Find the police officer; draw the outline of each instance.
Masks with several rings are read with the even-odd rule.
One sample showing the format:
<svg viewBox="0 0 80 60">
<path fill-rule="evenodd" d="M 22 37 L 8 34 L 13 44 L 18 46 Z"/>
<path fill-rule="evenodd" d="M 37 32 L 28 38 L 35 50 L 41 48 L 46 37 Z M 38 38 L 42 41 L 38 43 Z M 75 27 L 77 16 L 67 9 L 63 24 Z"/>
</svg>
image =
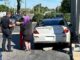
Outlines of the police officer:
<svg viewBox="0 0 80 60">
<path fill-rule="evenodd" d="M 11 31 L 12 33 L 11 28 L 15 27 L 15 24 L 11 24 L 11 19 L 10 21 L 11 13 L 12 12 L 7 12 L 6 15 L 6 17 L 5 15 L 2 19 L 1 17 L 1 21 L 0 24 L 1 22 L 1 27 L 3 35 L 2 48 L 3 51 L 9 51 L 9 52 L 12 51 L 11 48 Z M 6 50 L 5 46 L 6 42 L 6 39 L 8 39 L 7 42 L 8 40 L 7 49 L 9 50 Z"/>
</svg>

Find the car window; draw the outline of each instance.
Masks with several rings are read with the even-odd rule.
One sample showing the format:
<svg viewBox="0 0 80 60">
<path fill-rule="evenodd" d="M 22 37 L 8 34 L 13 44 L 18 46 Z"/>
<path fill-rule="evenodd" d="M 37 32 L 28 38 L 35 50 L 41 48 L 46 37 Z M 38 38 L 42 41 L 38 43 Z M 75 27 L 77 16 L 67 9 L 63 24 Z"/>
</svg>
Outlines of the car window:
<svg viewBox="0 0 80 60">
<path fill-rule="evenodd" d="M 47 26 L 58 25 L 64 25 L 64 21 L 62 20 L 45 20 L 47 21 L 43 21 L 38 24 L 40 26 Z"/>
<path fill-rule="evenodd" d="M 63 20 L 62 19 L 59 23 L 59 25 L 65 25 Z"/>
</svg>

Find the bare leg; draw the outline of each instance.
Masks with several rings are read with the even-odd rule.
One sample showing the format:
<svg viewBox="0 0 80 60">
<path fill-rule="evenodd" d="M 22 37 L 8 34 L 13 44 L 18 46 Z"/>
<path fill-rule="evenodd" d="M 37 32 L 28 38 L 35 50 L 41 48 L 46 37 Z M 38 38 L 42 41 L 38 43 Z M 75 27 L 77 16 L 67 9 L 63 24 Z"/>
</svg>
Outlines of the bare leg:
<svg viewBox="0 0 80 60">
<path fill-rule="evenodd" d="M 28 42 L 25 41 L 25 44 L 26 50 L 29 50 L 28 46 Z"/>
<path fill-rule="evenodd" d="M 28 46 L 29 50 L 31 50 L 31 43 L 29 41 Z"/>
</svg>

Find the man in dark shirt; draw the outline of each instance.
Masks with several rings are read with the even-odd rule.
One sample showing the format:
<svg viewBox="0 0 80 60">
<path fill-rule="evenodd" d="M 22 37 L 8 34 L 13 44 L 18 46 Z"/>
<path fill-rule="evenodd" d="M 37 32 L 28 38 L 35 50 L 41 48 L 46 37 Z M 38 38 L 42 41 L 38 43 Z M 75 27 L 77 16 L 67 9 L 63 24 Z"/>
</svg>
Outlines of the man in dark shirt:
<svg viewBox="0 0 80 60">
<path fill-rule="evenodd" d="M 3 35 L 2 48 L 3 51 L 6 51 L 5 45 L 6 43 L 6 39 L 8 39 L 8 46 L 7 44 L 8 51 L 11 51 L 11 31 L 12 33 L 11 28 L 15 26 L 15 24 L 11 24 L 11 20 L 10 19 L 11 14 L 12 13 L 8 12 L 5 14 L 7 15 L 2 18 L 0 24 L 1 22 L 1 27 Z"/>
</svg>

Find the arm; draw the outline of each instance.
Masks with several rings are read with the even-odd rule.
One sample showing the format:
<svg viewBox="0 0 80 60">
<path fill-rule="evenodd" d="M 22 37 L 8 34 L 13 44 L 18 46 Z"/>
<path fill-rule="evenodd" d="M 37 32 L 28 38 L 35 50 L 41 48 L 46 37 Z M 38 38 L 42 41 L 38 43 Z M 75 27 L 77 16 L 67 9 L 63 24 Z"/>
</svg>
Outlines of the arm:
<svg viewBox="0 0 80 60">
<path fill-rule="evenodd" d="M 19 25 L 23 24 L 23 22 L 16 22 L 17 25 Z"/>
<path fill-rule="evenodd" d="M 9 27 L 15 27 L 15 24 L 9 24 Z"/>
<path fill-rule="evenodd" d="M 10 18 L 9 25 L 9 27 L 15 27 L 15 22 L 14 24 Z"/>
</svg>

